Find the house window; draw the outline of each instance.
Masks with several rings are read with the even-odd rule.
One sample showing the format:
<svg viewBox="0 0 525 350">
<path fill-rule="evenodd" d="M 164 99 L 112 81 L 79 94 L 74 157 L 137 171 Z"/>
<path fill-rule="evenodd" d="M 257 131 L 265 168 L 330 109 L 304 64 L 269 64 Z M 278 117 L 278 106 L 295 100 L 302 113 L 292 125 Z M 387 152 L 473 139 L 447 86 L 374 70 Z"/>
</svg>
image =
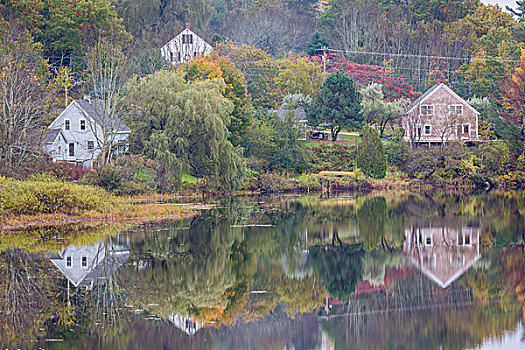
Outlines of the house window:
<svg viewBox="0 0 525 350">
<path fill-rule="evenodd" d="M 425 240 L 425 245 L 428 246 L 432 246 L 432 235 L 426 235 Z"/>
<path fill-rule="evenodd" d="M 58 153 L 61 157 L 62 153 L 62 146 L 59 145 L 58 148 Z"/>
<path fill-rule="evenodd" d="M 434 106 L 432 105 L 422 105 L 421 108 L 421 115 L 433 115 L 434 113 Z"/>
<path fill-rule="evenodd" d="M 469 136 L 470 132 L 470 124 L 458 124 L 457 127 L 457 132 L 458 136 Z"/>
<path fill-rule="evenodd" d="M 84 119 L 80 119 L 80 130 L 82 131 L 86 130 L 86 120 Z"/>
<path fill-rule="evenodd" d="M 178 59 L 177 62 L 180 62 L 181 60 L 181 53 L 179 52 L 176 54 L 178 55 Z"/>
<path fill-rule="evenodd" d="M 452 116 L 452 114 L 457 115 L 463 115 L 463 106 L 461 105 L 450 105 L 449 108 L 449 112 Z"/>
<path fill-rule="evenodd" d="M 174 60 L 174 56 L 173 52 L 170 52 L 170 61 L 173 62 Z"/>
<path fill-rule="evenodd" d="M 418 139 L 421 137 L 422 133 L 422 127 L 419 123 L 417 126 L 416 124 L 415 133 L 415 138 Z"/>
<path fill-rule="evenodd" d="M 66 259 L 66 267 L 71 268 L 72 266 L 72 258 L 71 256 L 67 256 Z"/>
<path fill-rule="evenodd" d="M 190 34 L 183 34 L 182 37 L 182 43 L 185 44 L 192 44 L 193 42 L 193 36 Z"/>
<path fill-rule="evenodd" d="M 197 56 L 197 52 L 194 51 L 194 58 L 198 57 Z"/>
<path fill-rule="evenodd" d="M 431 129 L 431 125 L 424 125 L 424 135 L 427 136 L 431 135 L 432 132 L 431 131 L 432 127 Z"/>
<path fill-rule="evenodd" d="M 86 256 L 82 256 L 81 261 L 81 266 L 83 267 L 87 267 L 87 258 Z"/>
<path fill-rule="evenodd" d="M 71 120 L 69 119 L 65 119 L 64 122 L 64 130 L 70 130 L 71 128 Z"/>
<path fill-rule="evenodd" d="M 464 245 L 469 246 L 471 245 L 471 239 L 470 234 L 465 234 L 463 238 L 464 242 Z"/>
<path fill-rule="evenodd" d="M 88 140 L 87 145 L 88 150 L 93 150 L 94 148 L 94 141 L 89 141 Z"/>
<path fill-rule="evenodd" d="M 75 144 L 73 143 L 69 143 L 69 157 L 74 157 L 75 155 Z"/>
</svg>

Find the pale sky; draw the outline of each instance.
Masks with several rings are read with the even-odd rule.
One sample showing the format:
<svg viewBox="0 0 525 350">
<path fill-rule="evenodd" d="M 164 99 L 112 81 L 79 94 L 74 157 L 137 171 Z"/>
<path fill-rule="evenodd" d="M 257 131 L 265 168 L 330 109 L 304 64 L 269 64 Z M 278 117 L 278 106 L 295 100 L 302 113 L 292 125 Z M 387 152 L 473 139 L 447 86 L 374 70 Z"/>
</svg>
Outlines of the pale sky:
<svg viewBox="0 0 525 350">
<path fill-rule="evenodd" d="M 492 5 L 496 4 L 505 9 L 505 6 L 509 6 L 514 7 L 516 3 L 516 1 L 514 0 L 483 0 L 481 1 L 485 4 L 492 4 Z"/>
</svg>

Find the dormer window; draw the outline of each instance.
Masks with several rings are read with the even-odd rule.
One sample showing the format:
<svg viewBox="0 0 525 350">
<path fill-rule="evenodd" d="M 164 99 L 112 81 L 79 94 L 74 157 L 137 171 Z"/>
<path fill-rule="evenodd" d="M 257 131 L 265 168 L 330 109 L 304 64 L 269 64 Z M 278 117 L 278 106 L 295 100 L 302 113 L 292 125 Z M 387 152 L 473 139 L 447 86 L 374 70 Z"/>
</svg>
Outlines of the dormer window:
<svg viewBox="0 0 525 350">
<path fill-rule="evenodd" d="M 421 105 L 421 115 L 426 115 L 430 116 L 434 114 L 434 106 L 432 105 Z"/>
<path fill-rule="evenodd" d="M 80 129 L 81 131 L 85 131 L 86 129 L 86 120 L 84 119 L 80 119 Z"/>
<path fill-rule="evenodd" d="M 67 256 L 66 259 L 66 267 L 71 268 L 72 266 L 72 258 L 71 256 Z"/>
<path fill-rule="evenodd" d="M 64 119 L 64 130 L 68 131 L 71 130 L 71 120 L 69 119 Z"/>
<path fill-rule="evenodd" d="M 449 113 L 452 115 L 463 115 L 463 106 L 461 105 L 450 105 L 449 108 Z"/>
<path fill-rule="evenodd" d="M 185 44 L 192 44 L 193 42 L 193 35 L 189 34 L 183 34 L 182 37 L 182 43 Z"/>
</svg>

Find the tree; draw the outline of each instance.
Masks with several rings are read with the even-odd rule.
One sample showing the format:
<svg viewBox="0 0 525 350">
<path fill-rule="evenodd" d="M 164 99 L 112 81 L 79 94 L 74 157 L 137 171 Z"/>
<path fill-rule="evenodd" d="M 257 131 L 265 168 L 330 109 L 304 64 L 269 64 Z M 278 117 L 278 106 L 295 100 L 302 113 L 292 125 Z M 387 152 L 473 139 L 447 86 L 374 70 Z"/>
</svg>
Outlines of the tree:
<svg viewBox="0 0 525 350">
<path fill-rule="evenodd" d="M 245 168 L 240 151 L 231 144 L 227 127 L 234 104 L 224 96 L 225 84 L 222 79 L 189 82 L 185 82 L 185 73 L 181 71 L 160 71 L 151 75 L 131 81 L 128 87 L 128 99 L 131 109 L 135 114 L 132 127 L 135 134 L 131 148 L 138 153 L 149 149 L 151 155 L 158 154 L 165 158 L 172 159 L 172 165 L 180 164 L 180 170 L 195 176 L 208 178 L 212 183 L 225 189 L 238 188 L 243 177 Z"/>
<path fill-rule="evenodd" d="M 361 104 L 362 108 L 362 113 L 365 119 L 368 124 L 377 124 L 379 127 L 381 139 L 382 137 L 386 126 L 397 118 L 404 107 L 408 105 L 408 101 L 404 99 L 392 102 L 385 100 L 382 90 L 382 85 L 373 83 L 362 89 L 361 94 L 363 99 Z"/>
<path fill-rule="evenodd" d="M 275 79 L 280 71 L 278 66 L 271 55 L 264 51 L 254 46 L 244 44 L 242 45 L 236 45 L 230 42 L 216 44 L 215 51 L 220 55 L 229 57 L 237 69 L 239 69 L 245 76 L 249 95 L 251 95 L 253 107 L 256 109 L 276 109 L 281 101 L 281 95 Z"/>
<path fill-rule="evenodd" d="M 103 40 L 86 54 L 85 62 L 87 70 L 87 92 L 92 98 L 90 103 L 96 116 L 96 121 L 89 117 L 86 122 L 94 135 L 97 147 L 100 151 L 100 164 L 102 168 L 110 162 L 115 154 L 115 149 L 119 140 L 119 133 L 122 123 L 126 119 L 124 99 L 123 95 L 127 68 L 127 60 L 120 47 L 107 40 Z"/>
<path fill-rule="evenodd" d="M 378 134 L 372 127 L 365 127 L 361 141 L 359 144 L 357 154 L 357 167 L 366 175 L 378 179 L 385 178 L 387 165 L 386 157 L 383 150 L 383 146 Z"/>
<path fill-rule="evenodd" d="M 501 84 L 501 88 L 503 96 L 503 109 L 502 113 L 509 123 L 515 127 L 518 131 L 522 142 L 522 155 L 525 155 L 525 49 L 522 48 L 519 66 L 515 68 L 513 75 L 506 80 L 505 84 Z"/>
<path fill-rule="evenodd" d="M 328 47 L 328 43 L 327 42 L 320 33 L 316 31 L 312 34 L 308 43 L 308 48 L 306 52 L 309 56 L 316 56 L 322 54 L 321 48 Z"/>
<path fill-rule="evenodd" d="M 325 75 L 322 71 L 322 67 L 318 63 L 311 60 L 308 56 L 294 55 L 290 55 L 284 60 L 283 64 L 285 68 L 279 74 L 276 78 L 276 82 L 279 87 L 281 92 L 285 94 L 293 94 L 300 93 L 306 96 L 315 97 L 325 79 Z"/>
<path fill-rule="evenodd" d="M 186 77 L 188 81 L 222 78 L 226 84 L 224 91 L 224 96 L 233 102 L 233 107 L 228 124 L 228 129 L 231 133 L 230 140 L 234 146 L 239 145 L 247 133 L 249 127 L 252 122 L 253 107 L 247 91 L 247 85 L 243 74 L 234 64 L 229 57 L 221 56 L 214 52 L 208 56 L 194 59 L 187 63 L 182 69 L 187 73 Z"/>
<path fill-rule="evenodd" d="M 509 6 L 506 6 L 507 11 L 511 12 L 513 14 L 517 17 L 520 22 L 523 22 L 525 19 L 525 0 L 517 0 L 516 3 L 516 9 L 513 8 Z"/>
<path fill-rule="evenodd" d="M 0 162 L 0 172 L 9 175 L 15 175 L 20 167 L 32 156 L 40 154 L 40 128 L 43 126 L 47 93 L 46 89 L 48 72 L 47 67 L 47 62 L 41 57 L 42 45 L 34 43 L 29 33 L 0 19 Z"/>
<path fill-rule="evenodd" d="M 322 86 L 322 88 L 309 113 L 309 124 L 316 126 L 325 123 L 330 127 L 332 137 L 332 141 L 336 141 L 338 135 L 342 128 L 356 129 L 360 128 L 363 120 L 361 112 L 361 98 L 353 81 L 342 69 L 334 73 L 330 74 Z"/>
</svg>

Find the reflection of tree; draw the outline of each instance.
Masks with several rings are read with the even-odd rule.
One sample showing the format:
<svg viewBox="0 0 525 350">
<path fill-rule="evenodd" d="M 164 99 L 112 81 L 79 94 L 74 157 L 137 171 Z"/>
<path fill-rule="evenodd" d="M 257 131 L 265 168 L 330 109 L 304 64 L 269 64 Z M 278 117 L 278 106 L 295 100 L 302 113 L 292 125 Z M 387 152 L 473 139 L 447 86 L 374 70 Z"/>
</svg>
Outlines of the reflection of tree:
<svg viewBox="0 0 525 350">
<path fill-rule="evenodd" d="M 38 255 L 30 254 L 18 249 L 10 249 L 0 253 L 0 338 L 5 340 L 10 339 L 26 339 L 37 334 L 43 323 L 49 317 L 51 302 L 51 288 L 54 277 L 52 268 L 45 257 Z"/>
<path fill-rule="evenodd" d="M 283 276 L 281 283 L 277 288 L 277 292 L 280 296 L 283 302 L 287 303 L 285 310 L 292 317 L 299 313 L 311 312 L 322 306 L 324 299 L 329 296 L 326 290 L 319 280 L 316 276 L 307 276 L 302 279 L 290 279 Z"/>
<path fill-rule="evenodd" d="M 236 289 L 237 278 L 233 258 L 244 262 L 247 258 L 244 247 L 237 242 L 242 238 L 239 234 L 240 230 L 231 227 L 229 220 L 206 217 L 194 221 L 188 230 L 169 230 L 160 232 L 152 239 L 145 241 L 132 252 L 135 265 L 143 265 L 138 271 L 127 270 L 125 274 L 126 291 L 129 295 L 129 303 L 137 307 L 141 307 L 164 318 L 168 318 L 171 314 L 192 315 L 207 320 L 217 319 L 223 313 L 232 295 L 228 295 L 228 290 L 237 295 L 240 291 Z"/>
<path fill-rule="evenodd" d="M 362 260 L 365 252 L 362 244 L 354 245 L 347 245 L 343 244 L 338 246 L 317 246 L 309 249 L 309 253 L 308 262 L 314 267 L 323 283 L 328 291 L 331 297 L 344 301 L 353 293 L 362 274 Z"/>
</svg>

